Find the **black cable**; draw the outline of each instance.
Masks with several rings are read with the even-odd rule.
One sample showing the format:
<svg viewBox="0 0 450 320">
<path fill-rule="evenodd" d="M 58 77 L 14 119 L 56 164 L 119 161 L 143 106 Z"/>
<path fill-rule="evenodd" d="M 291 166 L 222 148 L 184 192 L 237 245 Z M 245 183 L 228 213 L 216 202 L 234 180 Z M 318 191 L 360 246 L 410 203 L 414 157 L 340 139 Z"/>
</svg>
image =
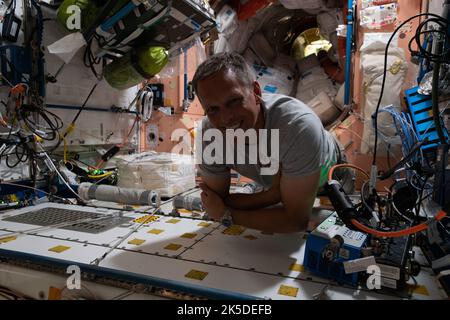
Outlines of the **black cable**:
<svg viewBox="0 0 450 320">
<path fill-rule="evenodd" d="M 417 40 L 415 36 L 411 38 L 408 43 L 408 48 L 412 56 L 417 56 L 425 59 L 425 55 L 421 54 L 421 52 L 412 49 L 412 44 L 415 40 L 417 44 Z M 433 30 L 427 30 L 425 31 L 417 32 L 415 33 L 419 35 L 419 37 L 423 35 L 435 33 L 442 33 L 441 31 Z M 428 40 L 429 42 L 428 38 L 424 38 L 424 44 L 427 44 Z M 430 51 L 429 53 L 427 48 L 423 49 L 427 52 L 427 55 L 430 55 L 431 53 Z"/>
<path fill-rule="evenodd" d="M 421 189 L 419 199 L 416 208 L 416 212 L 415 219 L 414 223 L 417 224 L 419 223 L 420 208 L 423 201 L 424 201 L 423 194 L 428 180 L 429 176 L 426 176 L 425 181 L 424 181 Z"/>
<path fill-rule="evenodd" d="M 88 41 L 86 46 L 85 49 L 83 57 L 83 62 L 86 67 L 90 68 L 95 77 L 99 80 L 101 80 L 103 76 L 102 75 L 103 71 L 99 73 L 95 68 L 95 65 L 99 65 L 102 61 L 102 65 L 103 69 L 106 64 L 106 60 L 103 58 L 96 58 L 94 54 L 92 52 L 92 43 L 94 38 L 97 39 L 96 34 L 92 39 Z"/>
<path fill-rule="evenodd" d="M 22 105 L 17 111 L 18 118 L 24 121 L 28 129 L 34 134 L 44 140 L 51 141 L 59 137 L 59 131 L 63 126 L 63 122 L 60 117 L 53 113 L 47 110 L 40 106 Z M 33 120 L 35 114 L 46 123 L 46 126 L 39 126 L 42 130 L 37 129 L 38 124 Z M 44 135 L 38 131 L 43 131 Z M 49 117 L 53 117 L 53 120 Z"/>
<path fill-rule="evenodd" d="M 18 148 L 22 147 L 18 145 L 15 149 L 15 154 L 14 154 L 17 160 L 14 164 L 10 164 L 9 161 L 10 158 L 8 156 L 6 159 L 6 163 L 7 167 L 12 168 L 16 167 L 19 163 L 26 162 L 28 158 L 27 156 L 25 159 L 23 158 L 25 151 L 24 151 L 20 157 L 18 154 Z"/>
<path fill-rule="evenodd" d="M 386 151 L 387 162 L 388 166 L 388 170 L 391 171 L 392 169 L 391 161 L 390 156 L 390 145 L 389 145 Z"/>
<path fill-rule="evenodd" d="M 79 116 L 83 110 L 90 98 L 96 88 L 98 84 L 98 82 L 94 84 L 94 85 L 90 91 L 87 97 L 74 118 L 71 123 L 73 126 L 77 120 Z M 67 135 L 67 131 L 64 135 L 65 138 Z"/>
<path fill-rule="evenodd" d="M 386 172 L 382 174 L 377 179 L 384 180 L 388 178 L 394 174 L 396 170 L 405 165 L 414 155 L 428 139 L 426 137 L 425 139 L 417 143 L 411 150 L 408 155 L 407 155 L 391 168 Z"/>
<path fill-rule="evenodd" d="M 78 118 L 81 113 L 86 105 L 97 86 L 98 84 L 98 82 L 94 84 L 87 97 L 80 108 L 69 126 L 74 126 L 74 125 Z M 66 129 L 66 131 L 64 134 L 62 139 L 59 139 L 58 143 L 51 149 L 49 153 L 51 153 L 57 149 L 61 143 L 62 140 L 68 135 L 70 131 Z"/>
<path fill-rule="evenodd" d="M 382 82 L 381 87 L 380 94 L 375 112 L 372 116 L 374 118 L 375 136 L 375 140 L 373 156 L 372 165 L 375 166 L 376 164 L 377 147 L 378 141 L 378 121 L 377 121 L 379 110 L 383 96 L 386 78 L 388 53 L 389 47 L 396 33 L 406 24 L 412 20 L 419 17 L 426 16 L 434 17 L 443 21 L 448 21 L 437 15 L 428 13 L 421 14 L 415 15 L 407 19 L 398 26 L 394 31 L 390 37 L 387 43 L 385 48 L 384 59 L 384 65 Z M 419 49 L 420 47 L 420 36 L 419 39 Z"/>
<path fill-rule="evenodd" d="M 16 0 L 11 0 L 11 1 L 8 6 L 5 12 L 9 12 L 7 11 L 11 9 L 12 11 L 13 12 L 15 12 L 16 6 Z M 11 8 L 12 6 L 13 5 L 14 5 L 12 9 Z"/>
<path fill-rule="evenodd" d="M 425 48 L 421 46 L 420 36 L 425 33 L 431 33 L 436 34 L 448 39 L 450 36 L 447 29 L 447 21 L 441 17 L 437 18 L 439 19 L 433 18 L 429 18 L 420 23 L 413 38 L 416 42 L 421 57 L 423 57 L 429 61 L 433 62 L 440 61 L 445 61 L 446 55 L 450 52 L 450 48 L 441 53 L 436 53 L 430 52 Z M 431 22 L 438 24 L 441 29 L 434 30 L 430 30 L 422 31 L 423 28 Z"/>
<path fill-rule="evenodd" d="M 28 146 L 29 140 L 25 137 L 23 137 L 16 133 L 18 141 L 17 143 L 14 143 L 14 151 L 9 151 L 11 152 L 6 154 L 4 153 L 11 148 L 6 148 L 0 155 L 0 162 L 2 157 L 7 157 L 5 162 L 8 168 L 13 168 L 20 164 L 20 163 L 24 163 L 28 161 L 31 157 L 35 157 L 35 151 Z M 15 162 L 11 162 L 13 158 L 15 158 Z"/>
<path fill-rule="evenodd" d="M 370 207 L 366 200 L 365 194 L 365 191 L 364 191 L 369 182 L 369 180 L 367 180 L 362 184 L 360 192 L 361 199 L 363 206 L 370 212 L 368 213 L 372 213 L 375 210 L 371 207 Z"/>
</svg>

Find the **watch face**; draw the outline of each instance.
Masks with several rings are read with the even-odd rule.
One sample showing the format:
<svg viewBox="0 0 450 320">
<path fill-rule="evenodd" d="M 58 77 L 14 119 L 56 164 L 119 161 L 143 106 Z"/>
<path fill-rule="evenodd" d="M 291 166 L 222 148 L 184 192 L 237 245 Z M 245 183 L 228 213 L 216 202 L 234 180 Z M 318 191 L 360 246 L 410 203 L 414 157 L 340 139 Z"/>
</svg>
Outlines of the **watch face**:
<svg viewBox="0 0 450 320">
<path fill-rule="evenodd" d="M 231 221 L 228 219 L 224 219 L 223 218 L 222 223 L 225 227 L 230 227 L 231 225 Z"/>
</svg>

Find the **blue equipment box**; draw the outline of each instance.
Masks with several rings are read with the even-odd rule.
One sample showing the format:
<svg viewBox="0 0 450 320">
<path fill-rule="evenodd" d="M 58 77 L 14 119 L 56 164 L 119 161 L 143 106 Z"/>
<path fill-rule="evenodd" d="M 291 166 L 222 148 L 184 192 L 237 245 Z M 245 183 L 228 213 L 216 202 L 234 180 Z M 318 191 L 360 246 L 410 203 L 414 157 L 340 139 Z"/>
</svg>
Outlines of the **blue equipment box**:
<svg viewBox="0 0 450 320">
<path fill-rule="evenodd" d="M 314 230 L 309 235 L 306 244 L 304 260 L 304 265 L 306 269 L 313 273 L 324 277 L 333 279 L 339 283 L 343 283 L 355 286 L 358 282 L 358 273 L 354 273 L 346 274 L 344 269 L 343 262 L 356 259 L 361 258 L 361 250 L 364 246 L 367 239 L 367 235 L 363 233 L 351 230 L 345 226 L 336 213 L 333 213 Z M 340 239 L 340 244 L 335 247 L 336 239 Z"/>
</svg>

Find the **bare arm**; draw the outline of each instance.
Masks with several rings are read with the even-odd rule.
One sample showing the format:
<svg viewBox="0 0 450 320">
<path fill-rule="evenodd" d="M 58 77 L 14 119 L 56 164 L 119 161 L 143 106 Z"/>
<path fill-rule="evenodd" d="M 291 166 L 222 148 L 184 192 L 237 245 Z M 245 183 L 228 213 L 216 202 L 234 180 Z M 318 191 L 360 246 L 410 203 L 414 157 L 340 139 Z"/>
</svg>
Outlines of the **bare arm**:
<svg viewBox="0 0 450 320">
<path fill-rule="evenodd" d="M 250 194 L 238 194 L 240 193 L 233 194 L 229 194 L 224 200 L 226 206 L 236 209 L 245 210 L 254 210 L 270 206 L 279 203 L 281 200 L 279 189 L 278 190 L 270 189 L 271 190 L 263 191 L 258 193 Z"/>
<path fill-rule="evenodd" d="M 230 195 L 229 191 L 230 185 L 230 180 L 228 177 L 214 176 L 202 176 L 202 180 L 208 187 L 221 196 L 226 206 L 231 208 L 245 210 L 254 210 L 270 206 L 278 203 L 281 201 L 280 186 L 280 176 L 279 174 L 274 177 L 273 185 L 270 189 L 258 193 L 248 194 L 235 193 Z"/>
<path fill-rule="evenodd" d="M 232 209 L 232 217 L 235 224 L 241 225 L 246 227 L 274 233 L 283 233 L 298 232 L 307 228 L 310 213 L 313 205 L 317 190 L 319 181 L 319 171 L 308 176 L 300 177 L 291 177 L 281 176 L 280 185 L 280 191 L 282 206 L 278 208 L 268 208 L 256 210 L 248 210 Z M 224 213 L 225 205 L 220 197 L 207 188 L 203 188 L 202 199 L 207 210 L 210 209 L 208 213 L 214 219 L 219 220 Z"/>
<path fill-rule="evenodd" d="M 217 194 L 223 199 L 224 199 L 229 196 L 230 183 L 231 179 L 229 175 L 228 176 L 210 175 L 202 175 L 201 177 L 204 184 L 205 184 L 213 191 Z"/>
<path fill-rule="evenodd" d="M 265 190 L 261 192 L 252 194 L 229 194 L 224 200 L 226 206 L 236 209 L 247 210 L 254 210 L 264 208 L 273 205 L 277 204 L 281 201 L 280 184 L 280 179 L 281 175 L 279 171 L 273 178 L 272 185 L 269 190 Z"/>
</svg>

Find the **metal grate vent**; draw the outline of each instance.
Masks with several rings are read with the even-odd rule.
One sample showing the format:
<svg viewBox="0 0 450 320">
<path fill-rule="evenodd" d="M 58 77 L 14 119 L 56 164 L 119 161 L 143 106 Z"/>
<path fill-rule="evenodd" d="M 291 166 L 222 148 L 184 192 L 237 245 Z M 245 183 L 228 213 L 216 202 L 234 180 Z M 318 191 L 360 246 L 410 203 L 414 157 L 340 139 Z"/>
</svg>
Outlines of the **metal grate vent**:
<svg viewBox="0 0 450 320">
<path fill-rule="evenodd" d="M 57 208 L 46 208 L 32 211 L 15 216 L 2 219 L 6 221 L 21 223 L 42 226 L 49 226 L 73 221 L 89 219 L 96 219 L 101 218 L 104 214 Z M 118 217 L 109 217 L 91 222 L 83 222 L 58 228 L 63 229 L 96 234 L 106 231 L 110 229 L 129 222 L 132 218 L 116 216 Z"/>
</svg>

